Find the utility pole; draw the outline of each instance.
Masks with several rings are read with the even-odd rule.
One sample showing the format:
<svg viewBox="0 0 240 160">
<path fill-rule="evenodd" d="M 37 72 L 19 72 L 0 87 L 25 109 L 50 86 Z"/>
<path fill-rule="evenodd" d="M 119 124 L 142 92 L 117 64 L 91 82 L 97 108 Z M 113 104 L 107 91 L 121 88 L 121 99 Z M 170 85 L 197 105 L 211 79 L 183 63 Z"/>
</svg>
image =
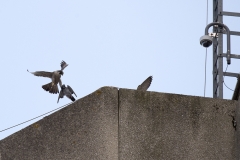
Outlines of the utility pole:
<svg viewBox="0 0 240 160">
<path fill-rule="evenodd" d="M 225 72 L 223 72 L 223 57 L 225 57 L 228 55 L 225 53 L 223 53 L 223 34 L 226 34 L 226 30 L 219 26 L 213 26 L 213 74 L 213 98 L 216 98 L 223 99 L 223 76 L 238 77 L 239 74 L 235 73 Z M 216 22 L 223 23 L 223 16 L 233 16 L 240 17 L 240 13 L 223 11 L 223 0 L 213 0 L 213 22 Z M 240 32 L 234 31 L 230 31 L 230 35 L 240 36 Z M 231 58 L 233 58 L 240 59 L 240 55 L 231 54 Z"/>
</svg>

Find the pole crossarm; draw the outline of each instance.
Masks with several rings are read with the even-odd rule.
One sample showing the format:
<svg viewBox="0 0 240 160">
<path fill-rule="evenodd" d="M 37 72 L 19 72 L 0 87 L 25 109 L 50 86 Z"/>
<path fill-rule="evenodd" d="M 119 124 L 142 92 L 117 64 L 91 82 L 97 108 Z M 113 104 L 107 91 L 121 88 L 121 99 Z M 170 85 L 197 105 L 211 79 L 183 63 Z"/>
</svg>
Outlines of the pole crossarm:
<svg viewBox="0 0 240 160">
<path fill-rule="evenodd" d="M 219 13 L 220 16 L 224 15 L 227 16 L 231 16 L 240 17 L 240 13 L 234 12 L 229 12 L 223 11 Z"/>
<path fill-rule="evenodd" d="M 230 58 L 240 59 L 240 55 L 232 54 L 231 53 Z M 223 57 L 227 57 L 227 54 L 226 53 L 223 53 L 218 55 L 220 58 L 220 56 Z"/>
<path fill-rule="evenodd" d="M 230 31 L 230 35 L 240 36 L 240 32 L 234 31 Z M 227 34 L 227 33 L 224 29 L 223 32 L 222 30 L 223 34 Z"/>
<path fill-rule="evenodd" d="M 227 72 L 223 72 L 223 75 L 226 76 L 233 77 L 237 77 L 238 79 L 239 75 L 238 73 Z"/>
<path fill-rule="evenodd" d="M 239 76 L 239 74 L 237 73 L 227 72 L 223 72 L 223 75 L 226 76 L 230 77 L 234 77 L 238 78 Z M 218 70 L 216 70 L 213 74 L 215 78 L 213 79 L 216 79 L 218 74 Z"/>
</svg>

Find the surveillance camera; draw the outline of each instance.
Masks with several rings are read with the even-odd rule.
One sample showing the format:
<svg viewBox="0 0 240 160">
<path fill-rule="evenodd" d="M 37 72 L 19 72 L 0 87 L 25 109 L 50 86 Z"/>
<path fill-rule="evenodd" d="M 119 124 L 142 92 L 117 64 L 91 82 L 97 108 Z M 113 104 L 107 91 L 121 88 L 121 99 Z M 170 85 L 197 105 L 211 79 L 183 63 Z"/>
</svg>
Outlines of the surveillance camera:
<svg viewBox="0 0 240 160">
<path fill-rule="evenodd" d="M 212 37 L 208 36 L 209 35 L 205 35 L 201 37 L 200 40 L 200 44 L 203 46 L 207 48 L 208 47 L 212 45 Z"/>
</svg>

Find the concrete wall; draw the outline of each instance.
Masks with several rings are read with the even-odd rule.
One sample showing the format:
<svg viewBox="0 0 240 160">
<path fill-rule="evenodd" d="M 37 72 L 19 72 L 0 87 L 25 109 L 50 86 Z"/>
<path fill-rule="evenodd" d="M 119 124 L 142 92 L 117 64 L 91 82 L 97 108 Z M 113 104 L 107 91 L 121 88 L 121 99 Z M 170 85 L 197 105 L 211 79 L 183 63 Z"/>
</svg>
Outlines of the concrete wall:
<svg viewBox="0 0 240 160">
<path fill-rule="evenodd" d="M 236 135 L 235 137 L 236 132 L 232 124 L 232 117 L 228 115 L 234 115 L 234 113 L 237 103 L 236 101 L 214 99 L 170 94 L 166 94 L 153 92 L 143 92 L 131 90 L 120 89 L 119 94 L 120 117 L 119 128 L 119 155 L 120 159 L 143 160 L 201 160 L 205 159 L 218 160 L 231 160 L 236 159 Z"/>
<path fill-rule="evenodd" d="M 2 160 L 81 160 L 112 160 L 117 159 L 118 147 L 118 92 L 117 88 L 105 88 L 100 89 L 89 95 L 79 100 L 63 109 L 54 113 L 18 132 L 0 141 L 0 152 Z"/>
<path fill-rule="evenodd" d="M 95 92 L 56 112 L 12 135 L 0 141 L 0 160 L 22 160 L 45 159 L 52 160 L 61 159 L 102 160 L 155 160 L 164 159 L 168 160 L 191 159 L 232 160 L 237 158 L 237 134 L 235 129 L 232 124 L 232 117 L 228 115 L 235 116 L 237 101 L 224 100 L 153 92 L 146 92 L 124 89 L 119 89 L 112 87 L 103 87 Z"/>
</svg>

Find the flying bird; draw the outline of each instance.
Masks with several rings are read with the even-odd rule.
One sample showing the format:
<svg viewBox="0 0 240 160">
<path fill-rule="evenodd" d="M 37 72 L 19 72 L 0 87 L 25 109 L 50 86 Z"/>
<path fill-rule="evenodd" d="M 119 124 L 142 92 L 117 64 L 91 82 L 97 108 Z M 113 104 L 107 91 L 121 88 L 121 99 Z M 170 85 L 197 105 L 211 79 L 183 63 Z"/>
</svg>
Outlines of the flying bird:
<svg viewBox="0 0 240 160">
<path fill-rule="evenodd" d="M 59 102 L 59 99 L 64 97 L 65 96 L 72 100 L 73 101 L 75 101 L 75 98 L 71 95 L 74 94 L 75 94 L 76 98 L 77 96 L 73 90 L 68 84 L 67 87 L 63 84 L 61 87 L 61 91 L 60 91 L 57 103 Z"/>
<path fill-rule="evenodd" d="M 151 76 L 149 76 L 142 84 L 137 87 L 137 90 L 146 91 L 149 87 L 151 84 L 153 77 Z"/>
<path fill-rule="evenodd" d="M 38 71 L 34 72 L 30 72 L 31 73 L 36 76 L 46 77 L 51 78 L 52 82 L 49 83 L 42 86 L 42 87 L 45 91 L 49 91 L 49 93 L 55 94 L 59 93 L 58 87 L 57 84 L 59 84 L 61 88 L 62 84 L 61 79 L 61 76 L 63 76 L 64 72 L 63 73 L 64 68 L 65 68 L 69 65 L 64 61 L 62 61 L 60 65 L 61 66 L 61 70 L 54 71 L 54 72 Z M 27 69 L 28 73 L 29 71 Z"/>
</svg>

